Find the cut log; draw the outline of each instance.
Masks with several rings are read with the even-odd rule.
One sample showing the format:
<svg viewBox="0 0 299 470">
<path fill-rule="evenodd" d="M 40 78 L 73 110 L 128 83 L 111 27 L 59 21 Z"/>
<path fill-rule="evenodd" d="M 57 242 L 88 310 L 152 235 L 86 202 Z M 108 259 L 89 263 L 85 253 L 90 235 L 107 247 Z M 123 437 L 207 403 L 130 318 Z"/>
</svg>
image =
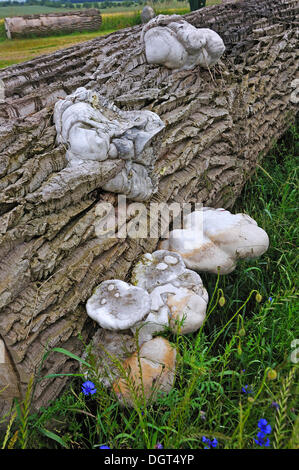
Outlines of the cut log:
<svg viewBox="0 0 299 470">
<path fill-rule="evenodd" d="M 5 29 L 8 40 L 9 39 L 37 36 L 37 37 L 71 33 L 76 31 L 80 32 L 87 31 L 94 31 L 99 30 L 102 20 L 100 13 L 98 9 L 87 9 L 85 10 L 53 13 L 28 15 L 5 18 Z"/>
<path fill-rule="evenodd" d="M 100 181 L 92 174 L 61 185 L 61 190 L 51 195 L 44 190 L 53 180 L 58 181 L 61 170 L 66 167 L 65 148 L 55 143 L 56 133 L 52 118 L 54 102 L 82 86 L 95 89 L 123 110 L 146 109 L 156 112 L 166 125 L 157 142 L 157 160 L 154 171 L 159 183 L 158 191 L 149 202 L 200 202 L 213 207 L 231 208 L 249 176 L 272 145 L 290 125 L 296 114 L 296 104 L 290 98 L 293 91 L 292 84 L 298 70 L 298 0 L 248 0 L 204 8 L 183 17 L 194 26 L 214 29 L 223 39 L 227 48 L 219 63 L 209 71 L 198 66 L 190 70 L 174 71 L 146 63 L 143 47 L 140 41 L 141 26 L 126 29 L 1 70 L 0 77 L 5 87 L 5 102 L 0 104 L 0 333 L 23 394 L 31 374 L 65 373 L 76 370 L 78 364 L 70 358 L 54 352 L 41 364 L 45 348 L 62 347 L 78 355 L 84 350 L 79 334 L 87 341 L 97 328 L 86 315 L 85 304 L 95 286 L 105 279 L 129 279 L 128 274 L 139 255 L 156 249 L 159 240 L 152 238 L 136 240 L 129 237 L 104 241 L 97 239 L 94 228 L 95 215 L 100 202 L 107 201 L 116 204 L 118 195 L 104 192 L 100 184 L 120 171 L 119 163 L 105 167 Z M 35 389 L 34 406 L 45 405 L 61 391 L 66 382 L 62 378 L 42 380 Z"/>
</svg>

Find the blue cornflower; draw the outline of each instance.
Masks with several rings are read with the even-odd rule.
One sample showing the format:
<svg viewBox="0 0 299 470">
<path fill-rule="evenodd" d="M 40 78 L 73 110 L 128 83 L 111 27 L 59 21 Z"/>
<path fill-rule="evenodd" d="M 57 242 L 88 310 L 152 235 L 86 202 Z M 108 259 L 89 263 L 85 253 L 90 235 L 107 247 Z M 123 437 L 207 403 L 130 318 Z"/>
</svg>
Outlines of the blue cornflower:
<svg viewBox="0 0 299 470">
<path fill-rule="evenodd" d="M 212 439 L 214 440 L 212 441 L 204 436 L 202 436 L 202 442 L 208 446 L 204 447 L 204 449 L 216 448 L 218 444 L 218 442 L 216 438 Z"/>
<path fill-rule="evenodd" d="M 270 434 L 272 429 L 270 423 L 269 425 L 266 419 L 260 419 L 258 423 L 258 426 L 261 432 L 265 434 L 264 435 Z"/>
<path fill-rule="evenodd" d="M 111 449 L 109 446 L 103 445 L 98 448 L 100 449 Z"/>
<path fill-rule="evenodd" d="M 257 434 L 257 439 L 254 439 L 255 443 L 260 446 L 269 447 L 270 443 L 270 441 L 268 437 L 267 440 L 265 435 L 262 431 L 258 433 Z"/>
<path fill-rule="evenodd" d="M 204 436 L 202 436 L 202 442 L 206 444 L 209 444 L 210 442 L 211 441 Z M 204 449 L 208 449 L 211 447 L 206 447 L 205 445 Z"/>
<path fill-rule="evenodd" d="M 216 448 L 218 444 L 218 442 L 216 438 L 215 437 L 211 443 L 211 447 Z"/>
<path fill-rule="evenodd" d="M 163 449 L 163 445 L 159 442 L 157 442 L 156 446 L 155 444 L 155 449 Z"/>
<path fill-rule="evenodd" d="M 266 435 L 271 433 L 272 429 L 270 424 L 268 424 L 267 420 L 263 418 L 258 421 L 258 427 L 260 430 L 257 434 L 257 439 L 254 439 L 255 443 L 260 446 L 263 447 L 269 447 L 270 443 L 270 439 L 266 437 Z"/>
<path fill-rule="evenodd" d="M 82 391 L 84 394 L 85 395 L 91 395 L 95 393 L 96 393 L 97 389 L 95 387 L 94 383 L 90 381 L 87 381 L 82 384 Z"/>
<path fill-rule="evenodd" d="M 277 410 L 279 410 L 280 407 L 278 403 L 274 401 L 273 401 L 270 406 L 276 409 Z"/>
<path fill-rule="evenodd" d="M 270 303 L 274 300 L 273 299 L 272 297 L 269 297 L 268 300 Z"/>
<path fill-rule="evenodd" d="M 242 387 L 242 392 L 246 394 L 250 394 L 254 392 L 253 391 L 247 387 L 249 387 L 249 385 L 244 385 L 246 386 Z"/>
</svg>

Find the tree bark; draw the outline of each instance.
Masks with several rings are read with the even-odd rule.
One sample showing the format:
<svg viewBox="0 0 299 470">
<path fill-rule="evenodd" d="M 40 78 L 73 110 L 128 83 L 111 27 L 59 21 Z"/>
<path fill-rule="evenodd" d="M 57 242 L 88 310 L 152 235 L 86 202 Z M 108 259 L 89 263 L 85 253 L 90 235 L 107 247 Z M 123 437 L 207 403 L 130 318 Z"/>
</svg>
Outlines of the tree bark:
<svg viewBox="0 0 299 470">
<path fill-rule="evenodd" d="M 44 36 L 49 36 L 54 34 L 71 33 L 75 31 L 95 31 L 100 28 L 102 21 L 100 13 L 98 9 L 87 9 L 79 11 L 43 14 L 28 15 L 5 18 L 5 28 L 8 39 L 28 37 L 35 36 L 39 37 Z"/>
<path fill-rule="evenodd" d="M 93 224 L 97 207 L 103 200 L 116 204 L 117 195 L 101 191 L 101 184 L 120 170 L 117 165 L 104 167 L 101 182 L 91 174 L 83 180 L 75 177 L 70 184 L 61 185 L 60 191 L 50 193 L 44 190 L 66 165 L 64 148 L 55 144 L 56 134 L 52 119 L 53 107 L 58 98 L 66 96 L 80 86 L 96 89 L 123 109 L 149 109 L 158 114 L 166 126 L 159 138 L 158 157 L 154 171 L 159 181 L 159 189 L 149 202 L 200 202 L 213 207 L 231 208 L 249 176 L 272 145 L 288 128 L 296 114 L 296 106 L 290 99 L 298 66 L 297 27 L 298 0 L 248 0 L 230 4 L 207 7 L 187 15 L 185 19 L 195 26 L 214 29 L 224 39 L 226 51 L 219 64 L 209 71 L 198 67 L 178 72 L 147 64 L 142 46 L 139 41 L 141 26 L 130 28 L 1 70 L 0 75 L 5 87 L 6 100 L 0 107 L 0 309 L 0 334 L 10 359 L 10 366 L 22 396 L 32 373 L 39 371 L 41 375 L 74 371 L 78 364 L 63 354 L 53 353 L 40 365 L 46 348 L 61 347 L 80 355 L 84 349 L 79 334 L 87 341 L 97 328 L 86 315 L 85 303 L 96 285 L 108 278 L 129 279 L 128 274 L 138 256 L 157 247 L 158 239 L 111 239 L 104 243 L 95 236 Z M 39 383 L 35 391 L 35 408 L 45 405 L 59 393 L 65 384 L 65 379 L 48 379 Z"/>
</svg>

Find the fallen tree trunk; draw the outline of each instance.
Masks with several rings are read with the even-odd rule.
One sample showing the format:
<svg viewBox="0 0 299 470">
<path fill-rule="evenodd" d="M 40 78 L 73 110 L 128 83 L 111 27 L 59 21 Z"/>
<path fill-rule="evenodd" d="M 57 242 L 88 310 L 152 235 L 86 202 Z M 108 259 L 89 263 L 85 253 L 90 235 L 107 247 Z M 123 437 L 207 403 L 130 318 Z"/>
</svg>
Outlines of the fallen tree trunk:
<svg viewBox="0 0 299 470">
<path fill-rule="evenodd" d="M 100 28 L 102 21 L 100 13 L 98 9 L 87 9 L 85 10 L 67 12 L 29 15 L 5 18 L 5 30 L 8 39 L 12 39 L 35 36 L 39 37 L 43 36 L 47 36 L 64 33 L 65 34 L 77 31 L 95 31 Z"/>
<path fill-rule="evenodd" d="M 114 278 L 125 279 L 138 255 L 157 248 L 158 239 L 110 239 L 105 244 L 96 237 L 93 224 L 98 205 L 104 200 L 116 204 L 117 195 L 101 191 L 101 183 L 119 171 L 117 166 L 104 169 L 101 181 L 91 175 L 83 180 L 73 180 L 72 186 L 64 185 L 55 194 L 44 190 L 66 165 L 64 148 L 55 144 L 56 134 L 52 119 L 53 106 L 59 97 L 64 97 L 80 86 L 96 89 L 122 109 L 149 109 L 158 114 L 165 124 L 154 171 L 159 181 L 159 189 L 149 202 L 200 202 L 213 207 L 232 207 L 246 180 L 262 157 L 289 126 L 296 114 L 296 105 L 289 99 L 293 90 L 291 84 L 298 68 L 297 25 L 298 2 L 294 0 L 248 0 L 205 8 L 187 15 L 185 19 L 195 26 L 213 29 L 224 39 L 226 52 L 219 64 L 209 71 L 198 67 L 177 72 L 146 63 L 143 49 L 139 41 L 141 26 L 127 29 L 2 70 L 0 76 L 4 84 L 6 100 L 0 107 L 0 255 L 1 261 L 0 284 L 0 334 L 5 346 L 7 361 L 11 376 L 22 395 L 32 373 L 37 372 L 46 348 L 61 347 L 80 355 L 83 349 L 79 334 L 86 340 L 96 328 L 85 313 L 85 303 L 95 286 L 105 279 Z M 65 384 L 64 378 L 41 381 L 35 391 L 35 404 L 37 408 L 56 396 Z M 74 371 L 78 364 L 62 354 L 52 353 L 41 367 L 40 374 Z"/>
</svg>

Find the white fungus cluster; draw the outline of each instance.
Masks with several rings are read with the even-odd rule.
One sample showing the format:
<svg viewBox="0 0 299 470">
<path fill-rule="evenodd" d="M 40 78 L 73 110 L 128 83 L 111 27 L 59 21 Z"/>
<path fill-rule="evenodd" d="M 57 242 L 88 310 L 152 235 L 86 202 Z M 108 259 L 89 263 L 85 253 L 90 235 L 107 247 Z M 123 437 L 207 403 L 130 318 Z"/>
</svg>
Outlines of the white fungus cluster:
<svg viewBox="0 0 299 470">
<path fill-rule="evenodd" d="M 146 253 L 134 268 L 132 275 L 132 285 L 120 280 L 103 281 L 95 290 L 93 294 L 87 302 L 86 307 L 88 315 L 102 327 L 111 330 L 125 330 L 130 328 L 135 334 L 138 329 L 138 341 L 140 345 L 152 339 L 154 334 L 162 331 L 167 325 L 174 331 L 179 331 L 184 334 L 195 331 L 203 324 L 208 300 L 208 295 L 198 274 L 191 270 L 187 269 L 180 255 L 163 250 L 159 250 L 152 254 Z"/>
<path fill-rule="evenodd" d="M 107 182 L 103 183 L 102 188 L 107 191 L 123 194 L 135 200 L 147 200 L 155 190 L 151 176 L 151 172 L 157 156 L 151 145 L 151 141 L 165 126 L 157 114 L 148 110 L 139 110 L 125 111 L 121 110 L 98 93 L 80 86 L 73 94 L 57 101 L 54 110 L 54 119 L 57 135 L 57 143 L 65 145 L 66 149 L 66 158 L 70 167 L 90 169 L 91 174 L 95 171 L 95 162 L 104 162 L 117 159 L 124 161 L 123 169 Z"/>
<path fill-rule="evenodd" d="M 109 280 L 101 283 L 95 290 L 93 294 L 88 300 L 86 306 L 88 315 L 102 327 L 111 330 L 125 330 L 130 328 L 138 321 L 143 319 L 150 311 L 150 297 L 144 289 L 133 286 L 121 280 Z"/>
<path fill-rule="evenodd" d="M 143 389 L 147 399 L 153 398 L 154 382 L 160 391 L 168 392 L 171 388 L 174 380 L 175 352 L 167 340 L 160 337 L 152 338 L 167 327 L 176 333 L 186 334 L 196 331 L 202 326 L 205 319 L 208 301 L 208 295 L 200 277 L 194 270 L 225 274 L 233 271 L 239 258 L 250 258 L 259 256 L 267 250 L 269 242 L 266 232 L 258 226 L 256 222 L 246 214 L 233 214 L 223 209 L 203 208 L 188 215 L 185 220 L 183 229 L 170 232 L 169 239 L 162 242 L 158 251 L 144 254 L 132 271 L 131 285 L 119 280 L 105 281 L 97 287 L 94 293 L 87 303 L 87 314 L 104 328 L 111 330 L 124 330 L 131 329 L 140 347 L 140 358 L 136 352 L 123 362 L 124 370 L 128 371 L 131 380 L 137 388 L 143 381 Z M 135 406 L 125 379 L 115 377 L 113 384 L 110 376 L 110 382 L 121 403 Z M 117 335 L 113 340 L 113 347 L 117 349 L 118 342 Z"/>
<path fill-rule="evenodd" d="M 160 243 L 160 248 L 169 250 L 180 254 L 188 268 L 201 272 L 205 272 L 227 274 L 231 272 L 235 269 L 238 259 L 245 258 L 255 258 L 262 255 L 268 248 L 269 244 L 269 239 L 267 233 L 257 225 L 256 221 L 246 214 L 232 214 L 228 211 L 224 209 L 207 208 L 193 212 L 187 216 L 184 222 L 184 229 L 177 229 L 170 232 L 169 238 Z"/>
<path fill-rule="evenodd" d="M 225 51 L 225 47 L 222 39 L 215 31 L 205 28 L 197 28 L 187 22 L 179 15 L 159 15 L 147 23 L 142 30 L 141 40 L 144 44 L 146 59 L 149 64 L 155 64 L 164 66 L 170 69 L 174 69 L 178 70 L 185 69 L 190 69 L 197 65 L 207 68 L 214 65 Z"/>
<path fill-rule="evenodd" d="M 151 301 L 151 311 L 143 321 L 135 325 L 132 329 L 135 333 L 138 329 L 138 335 L 139 343 L 142 344 L 147 341 L 151 340 L 154 334 L 163 330 L 167 325 L 174 331 L 179 331 L 183 334 L 190 333 L 197 330 L 203 323 L 205 316 L 208 300 L 208 295 L 198 274 L 186 268 L 185 264 L 178 253 L 171 253 L 165 250 L 159 250 L 151 254 L 145 254 L 137 264 L 132 273 L 132 281 L 136 286 L 141 287 L 149 293 Z"/>
</svg>

